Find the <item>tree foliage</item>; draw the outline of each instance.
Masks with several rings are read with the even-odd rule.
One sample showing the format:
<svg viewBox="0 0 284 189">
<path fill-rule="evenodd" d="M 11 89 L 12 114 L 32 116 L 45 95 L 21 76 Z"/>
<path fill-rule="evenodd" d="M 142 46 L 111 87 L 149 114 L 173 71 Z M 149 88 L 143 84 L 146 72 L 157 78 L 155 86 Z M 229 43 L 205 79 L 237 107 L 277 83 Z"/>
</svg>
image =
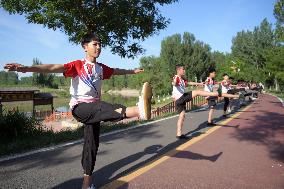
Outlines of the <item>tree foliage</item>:
<svg viewBox="0 0 284 189">
<path fill-rule="evenodd" d="M 54 80 L 55 74 L 43 73 L 33 73 L 33 82 L 36 86 L 37 85 L 44 87 L 58 88 L 58 85 L 54 83 Z M 33 58 L 33 65 L 40 65 L 42 64 L 39 60 L 35 58 L 34 60 Z"/>
<path fill-rule="evenodd" d="M 18 74 L 15 72 L 10 72 L 0 71 L 0 85 L 15 85 L 19 83 L 19 81 Z"/>
<path fill-rule="evenodd" d="M 140 60 L 140 67 L 144 69 L 144 73 L 136 75 L 120 76 L 114 76 L 109 80 L 104 81 L 103 89 L 106 91 L 111 89 L 132 88 L 140 89 L 141 85 L 147 81 L 153 86 L 155 95 L 167 94 L 171 92 L 171 81 L 172 77 L 175 73 L 175 68 L 176 64 L 183 64 L 186 68 L 186 78 L 190 80 L 204 80 L 207 74 L 209 68 L 215 67 L 217 71 L 217 79 L 221 81 L 223 73 L 227 73 L 232 76 L 237 80 L 241 79 L 247 81 L 263 82 L 268 86 L 284 85 L 284 61 L 283 14 L 284 0 L 279 0 L 275 3 L 274 10 L 274 14 L 277 21 L 275 27 L 265 19 L 257 26 L 252 30 L 243 30 L 237 33 L 232 40 L 232 52 L 226 54 L 218 51 L 212 52 L 209 45 L 195 38 L 193 34 L 187 32 L 166 37 L 161 43 L 161 51 L 158 57 L 152 56 L 142 57 Z M 6 0 L 1 0 L 0 5 L 11 13 L 15 13 L 24 14 L 30 22 L 42 24 L 50 28 L 56 29 L 59 28 L 70 36 L 70 40 L 74 42 L 78 42 L 81 35 L 88 31 L 94 31 L 100 34 L 102 38 L 103 45 L 109 45 L 114 52 L 124 56 L 133 57 L 142 50 L 136 40 L 143 40 L 147 37 L 166 27 L 168 21 L 159 12 L 157 5 L 171 4 L 176 0 L 158 0 L 102 1 L 67 1 L 58 1 L 22 0 L 18 1 Z M 70 85 L 70 80 L 66 80 L 61 76 L 41 74 L 33 74 L 33 80 L 36 84 L 48 86 L 59 85 Z M 0 81 L 9 82 L 19 82 L 16 75 L 11 73 L 11 79 L 7 79 L 8 75 L 4 72 L 0 72 Z M 31 83 L 31 78 L 22 78 L 21 83 Z M 133 43 L 137 48 L 133 51 Z M 39 64 L 38 59 L 33 62 Z M 82 15 L 79 11 L 83 11 Z"/>
<path fill-rule="evenodd" d="M 274 15 L 277 21 L 276 26 L 276 33 L 275 31 L 277 41 L 278 43 L 282 43 L 283 46 L 284 40 L 284 0 L 279 0 L 275 3 L 274 8 Z"/>
<path fill-rule="evenodd" d="M 152 85 L 153 89 L 155 95 L 170 94 L 172 89 L 171 82 L 172 78 L 176 72 L 174 67 L 178 64 L 182 64 L 185 65 L 187 72 L 186 79 L 193 80 L 198 79 L 202 80 L 202 77 L 205 77 L 209 68 L 215 66 L 215 64 L 211 50 L 210 46 L 201 41 L 195 39 L 194 35 L 190 33 L 186 32 L 183 35 L 179 34 L 175 34 L 164 39 L 161 43 L 161 51 L 159 57 L 151 56 L 142 57 L 140 60 L 140 67 L 146 71 L 144 73 L 136 75 L 131 75 L 127 76 L 127 82 L 124 81 L 125 78 L 121 76 L 114 76 L 109 80 L 104 81 L 104 90 L 108 90 L 112 88 L 122 88 L 127 87 L 140 89 L 143 83 L 147 81 Z M 124 84 L 127 83 L 127 86 Z"/>
<path fill-rule="evenodd" d="M 256 26 L 253 31 L 242 31 L 237 33 L 237 35 L 233 38 L 232 43 L 232 53 L 233 57 L 236 57 L 244 61 L 248 64 L 253 65 L 257 68 L 261 68 L 266 65 L 265 64 L 266 60 L 265 59 L 265 51 L 273 46 L 275 42 L 274 37 L 274 33 L 272 27 L 272 25 L 266 20 L 268 19 L 264 19 L 261 23 L 260 26 Z"/>
<path fill-rule="evenodd" d="M 206 74 L 206 72 L 210 67 L 214 67 L 215 65 L 212 58 L 211 49 L 209 45 L 201 41 L 195 39 L 195 37 L 192 33 L 185 32 L 183 35 L 177 34 L 171 36 L 164 39 L 161 44 L 161 53 L 160 57 L 162 62 L 162 68 L 163 72 L 171 78 L 175 73 L 175 65 L 182 64 L 186 66 L 187 74 L 187 78 L 192 80 L 196 78 L 201 80 Z"/>
<path fill-rule="evenodd" d="M 54 0 L 50 1 L 40 0 L 0 0 L 0 6 L 12 14 L 24 14 L 29 23 L 41 24 L 53 30 L 59 29 L 69 36 L 70 42 L 79 43 L 82 36 L 87 33 L 96 33 L 100 36 L 102 45 L 111 47 L 111 51 L 118 54 L 123 57 L 133 57 L 138 54 L 143 52 L 143 48 L 139 44 L 139 42 L 150 36 L 157 34 L 160 30 L 165 29 L 169 22 L 169 20 L 162 15 L 159 10 L 159 6 L 170 4 L 175 2 L 178 0 L 63 0 Z"/>
</svg>

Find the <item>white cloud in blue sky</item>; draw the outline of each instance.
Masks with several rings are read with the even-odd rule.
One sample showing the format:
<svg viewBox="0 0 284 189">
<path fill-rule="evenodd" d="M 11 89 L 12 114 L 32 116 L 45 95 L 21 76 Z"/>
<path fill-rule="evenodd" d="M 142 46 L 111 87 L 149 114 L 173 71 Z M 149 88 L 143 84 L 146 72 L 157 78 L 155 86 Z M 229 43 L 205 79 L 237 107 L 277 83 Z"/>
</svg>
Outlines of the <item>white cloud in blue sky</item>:
<svg viewBox="0 0 284 189">
<path fill-rule="evenodd" d="M 161 40 L 170 35 L 177 33 L 182 33 L 186 31 L 193 33 L 197 39 L 209 44 L 213 50 L 218 50 L 224 52 L 230 52 L 231 42 L 233 36 L 239 31 L 248 29 L 251 30 L 265 18 L 270 22 L 274 23 L 273 10 L 274 0 L 181 0 L 177 3 L 161 8 L 162 14 L 171 20 L 170 25 L 165 30 L 141 43 L 146 50 L 145 55 L 153 55 L 158 56 L 160 51 L 160 46 Z M 63 32 L 50 30 L 40 25 L 28 24 L 23 15 L 10 15 L 0 8 L 0 71 L 6 62 L 16 62 L 31 66 L 33 58 L 38 58 L 44 63 L 64 63 L 76 59 L 80 59 L 85 56 L 80 46 L 69 43 L 67 36 Z M 98 60 L 112 67 L 128 68 L 131 69 L 139 66 L 139 62 L 140 56 L 135 59 L 123 59 L 116 55 L 111 54 L 107 47 Z"/>
</svg>

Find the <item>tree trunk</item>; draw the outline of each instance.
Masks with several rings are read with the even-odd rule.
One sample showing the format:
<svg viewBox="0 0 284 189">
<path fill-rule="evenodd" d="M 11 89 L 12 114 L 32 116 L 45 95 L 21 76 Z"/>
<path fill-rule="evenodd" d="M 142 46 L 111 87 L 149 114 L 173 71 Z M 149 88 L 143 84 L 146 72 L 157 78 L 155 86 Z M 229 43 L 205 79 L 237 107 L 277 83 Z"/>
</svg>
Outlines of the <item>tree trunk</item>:
<svg viewBox="0 0 284 189">
<path fill-rule="evenodd" d="M 276 78 L 274 80 L 275 86 L 275 90 L 278 91 L 279 91 L 279 84 Z"/>
</svg>

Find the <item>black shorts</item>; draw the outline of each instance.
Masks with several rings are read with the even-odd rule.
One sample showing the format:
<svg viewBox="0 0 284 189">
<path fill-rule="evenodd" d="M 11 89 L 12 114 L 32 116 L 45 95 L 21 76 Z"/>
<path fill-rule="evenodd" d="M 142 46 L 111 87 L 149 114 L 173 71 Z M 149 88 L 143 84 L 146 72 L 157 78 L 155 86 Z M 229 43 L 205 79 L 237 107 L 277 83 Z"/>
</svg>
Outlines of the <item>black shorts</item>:
<svg viewBox="0 0 284 189">
<path fill-rule="evenodd" d="M 207 99 L 209 108 L 213 108 L 217 105 L 217 101 L 218 97 L 208 97 Z"/>
<path fill-rule="evenodd" d="M 182 113 L 181 112 L 186 110 L 186 103 L 192 100 L 192 91 L 188 91 L 190 92 L 185 93 L 175 102 L 176 110 L 178 113 Z"/>
<path fill-rule="evenodd" d="M 74 106 L 72 113 L 75 119 L 80 122 L 84 124 L 84 143 L 81 162 L 84 172 L 84 174 L 88 175 L 92 175 L 94 168 L 96 160 L 97 153 L 99 145 L 100 127 L 100 121 L 117 121 L 122 120 L 125 116 L 126 107 L 118 104 L 111 104 L 101 101 L 100 102 L 90 103 L 80 103 Z M 122 113 L 117 112 L 114 110 L 122 108 Z"/>
</svg>

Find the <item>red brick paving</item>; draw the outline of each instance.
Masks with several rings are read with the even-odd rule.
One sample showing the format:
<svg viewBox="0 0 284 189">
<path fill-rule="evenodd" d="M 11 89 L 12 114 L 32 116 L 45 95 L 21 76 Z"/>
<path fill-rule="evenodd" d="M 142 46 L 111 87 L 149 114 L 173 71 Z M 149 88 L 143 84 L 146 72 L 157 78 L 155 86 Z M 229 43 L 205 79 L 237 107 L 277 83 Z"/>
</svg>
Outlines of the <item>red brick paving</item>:
<svg viewBox="0 0 284 189">
<path fill-rule="evenodd" d="M 161 188 L 180 189 L 184 188 L 189 189 L 215 189 L 241 189 L 245 188 L 252 189 L 284 189 L 284 109 L 277 98 L 267 95 L 261 95 L 259 99 L 248 109 L 238 117 L 227 124 L 234 127 L 224 127 L 219 129 L 205 138 L 191 146 L 187 149 L 178 153 L 174 156 L 145 173 L 125 184 L 121 188 L 157 189 Z"/>
</svg>

